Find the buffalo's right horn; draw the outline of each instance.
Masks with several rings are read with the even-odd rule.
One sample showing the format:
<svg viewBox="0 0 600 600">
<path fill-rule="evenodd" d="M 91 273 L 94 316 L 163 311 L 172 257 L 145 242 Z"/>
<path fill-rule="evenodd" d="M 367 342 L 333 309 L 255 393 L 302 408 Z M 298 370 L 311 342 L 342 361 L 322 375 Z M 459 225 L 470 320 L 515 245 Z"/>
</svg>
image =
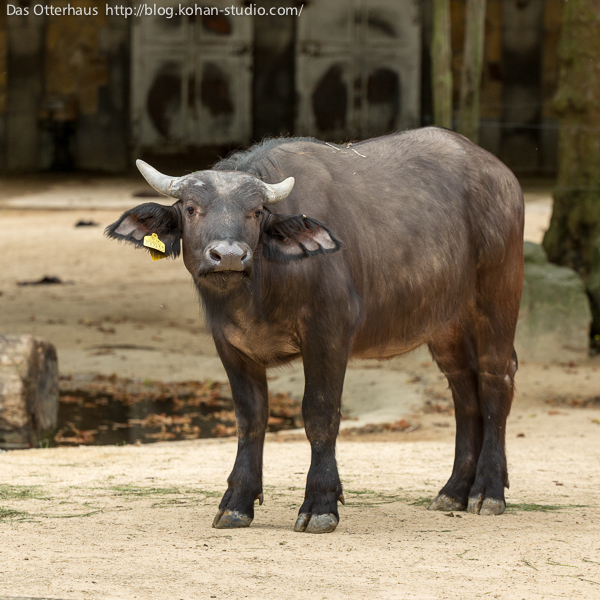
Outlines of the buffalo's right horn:
<svg viewBox="0 0 600 600">
<path fill-rule="evenodd" d="M 140 159 L 136 160 L 136 165 L 140 172 L 149 184 L 157 191 L 163 195 L 177 199 L 180 199 L 180 182 L 181 178 L 171 177 L 164 175 L 145 162 Z"/>
<path fill-rule="evenodd" d="M 282 182 L 275 184 L 270 184 L 263 182 L 263 184 L 266 188 L 267 192 L 267 200 L 264 205 L 271 205 L 282 201 L 290 194 L 295 183 L 295 177 L 288 177 Z"/>
</svg>

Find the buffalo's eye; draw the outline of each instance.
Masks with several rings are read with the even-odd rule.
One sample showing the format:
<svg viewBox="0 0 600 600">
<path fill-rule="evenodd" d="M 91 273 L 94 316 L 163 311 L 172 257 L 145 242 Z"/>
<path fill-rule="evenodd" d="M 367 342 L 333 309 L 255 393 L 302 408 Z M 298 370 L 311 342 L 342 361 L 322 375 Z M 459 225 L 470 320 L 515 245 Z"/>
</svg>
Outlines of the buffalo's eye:
<svg viewBox="0 0 600 600">
<path fill-rule="evenodd" d="M 263 213 L 262 209 L 258 209 L 260 210 L 256 210 L 253 214 L 254 217 L 258 219 L 259 218 L 260 218 Z"/>
<path fill-rule="evenodd" d="M 188 207 L 187 206 L 186 211 L 188 215 L 193 215 L 195 211 L 196 210 L 192 207 Z"/>
</svg>

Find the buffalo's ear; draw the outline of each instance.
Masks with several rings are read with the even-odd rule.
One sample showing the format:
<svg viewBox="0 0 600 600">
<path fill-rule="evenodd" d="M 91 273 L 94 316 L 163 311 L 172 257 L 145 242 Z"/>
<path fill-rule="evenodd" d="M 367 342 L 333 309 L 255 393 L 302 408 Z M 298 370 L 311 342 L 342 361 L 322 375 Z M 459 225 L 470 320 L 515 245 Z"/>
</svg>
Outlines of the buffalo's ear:
<svg viewBox="0 0 600 600">
<path fill-rule="evenodd" d="M 302 215 L 283 215 L 269 214 L 262 233 L 263 253 L 266 259 L 274 261 L 290 261 L 308 257 L 319 254 L 324 254 L 336 252 L 343 246 L 327 226 L 312 218 Z"/>
<path fill-rule="evenodd" d="M 143 238 L 154 233 L 158 236 L 159 240 L 165 244 L 165 252 L 167 256 L 177 257 L 180 253 L 181 246 L 180 242 L 182 234 L 180 222 L 180 203 L 178 202 L 171 206 L 163 206 L 156 203 L 145 203 L 125 212 L 117 221 L 106 228 L 105 235 L 111 238 L 128 242 L 138 247 L 144 247 Z"/>
</svg>

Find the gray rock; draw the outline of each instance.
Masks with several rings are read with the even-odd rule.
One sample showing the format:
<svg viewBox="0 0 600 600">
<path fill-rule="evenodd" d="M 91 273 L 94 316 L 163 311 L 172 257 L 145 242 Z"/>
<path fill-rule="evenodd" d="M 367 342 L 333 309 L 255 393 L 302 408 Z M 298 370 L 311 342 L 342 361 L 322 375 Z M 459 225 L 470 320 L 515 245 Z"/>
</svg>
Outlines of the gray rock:
<svg viewBox="0 0 600 600">
<path fill-rule="evenodd" d="M 57 355 L 55 347 L 47 341 L 27 335 L 0 335 L 0 448 L 10 449 L 36 447 L 54 434 L 57 425 L 59 396 Z"/>
<path fill-rule="evenodd" d="M 548 259 L 546 253 L 542 245 L 533 243 L 534 242 L 524 241 L 524 259 L 525 263 L 538 264 L 548 264 Z"/>
<path fill-rule="evenodd" d="M 597 310 L 600 305 L 600 236 L 594 243 L 592 253 L 592 262 L 589 279 L 587 285 L 587 291 L 596 307 L 596 314 L 592 313 L 597 325 L 600 315 L 597 314 Z"/>
<path fill-rule="evenodd" d="M 589 351 L 589 332 L 592 317 L 584 283 L 574 270 L 548 263 L 542 246 L 526 242 L 525 247 L 526 258 L 523 291 L 515 345 L 520 360 L 536 362 L 562 362 L 579 361 L 587 358 Z"/>
</svg>

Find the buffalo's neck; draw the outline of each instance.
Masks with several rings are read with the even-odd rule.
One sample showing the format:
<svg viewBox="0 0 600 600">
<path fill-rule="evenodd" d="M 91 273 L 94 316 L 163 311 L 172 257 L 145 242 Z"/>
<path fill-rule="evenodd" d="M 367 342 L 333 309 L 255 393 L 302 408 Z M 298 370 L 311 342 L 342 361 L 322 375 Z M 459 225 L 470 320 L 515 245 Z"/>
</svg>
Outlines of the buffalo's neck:
<svg viewBox="0 0 600 600">
<path fill-rule="evenodd" d="M 276 307 L 281 306 L 282 300 L 279 289 L 255 281 L 246 287 L 224 292 L 214 292 L 210 290 L 198 288 L 205 311 L 207 326 L 214 338 L 232 346 L 258 363 L 267 367 L 285 363 L 299 356 L 299 342 L 296 335 L 297 323 L 295 307 L 289 306 L 287 311 L 279 311 Z"/>
<path fill-rule="evenodd" d="M 215 336 L 225 324 L 233 320 L 237 321 L 241 320 L 250 322 L 256 319 L 258 315 L 257 304 L 255 295 L 253 291 L 252 287 L 242 286 L 233 289 L 224 291 L 207 289 L 203 287 L 198 287 L 199 294 L 204 308 L 208 326 Z"/>
</svg>

